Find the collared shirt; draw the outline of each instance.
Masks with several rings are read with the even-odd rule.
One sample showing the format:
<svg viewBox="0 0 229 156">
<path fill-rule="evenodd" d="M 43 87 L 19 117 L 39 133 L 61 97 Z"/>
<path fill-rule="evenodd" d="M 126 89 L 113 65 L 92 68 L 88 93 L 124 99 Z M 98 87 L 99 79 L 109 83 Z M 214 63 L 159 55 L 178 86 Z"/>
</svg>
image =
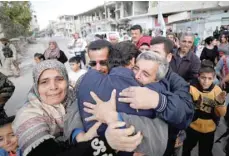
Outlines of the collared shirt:
<svg viewBox="0 0 229 156">
<path fill-rule="evenodd" d="M 198 57 L 191 51 L 188 52 L 187 55 L 181 58 L 179 54 L 179 48 L 178 51 L 174 54 L 170 63 L 170 65 L 173 71 L 178 74 L 182 77 L 187 81 L 189 82 L 196 78 L 198 74 L 201 64 L 201 63 Z"/>
</svg>

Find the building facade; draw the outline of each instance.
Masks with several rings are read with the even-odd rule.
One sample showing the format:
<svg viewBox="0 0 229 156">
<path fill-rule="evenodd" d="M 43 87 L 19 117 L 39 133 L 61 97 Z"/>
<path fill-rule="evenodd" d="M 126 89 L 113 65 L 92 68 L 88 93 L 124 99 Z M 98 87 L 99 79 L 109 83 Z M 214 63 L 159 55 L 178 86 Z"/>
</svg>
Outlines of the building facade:
<svg viewBox="0 0 229 156">
<path fill-rule="evenodd" d="M 158 19 L 158 8 L 162 12 L 167 29 L 171 29 L 175 32 L 184 32 L 187 27 L 191 27 L 193 32 L 193 33 L 197 33 L 203 38 L 204 38 L 212 34 L 216 27 L 216 26 L 229 25 L 229 1 L 183 1 L 185 2 L 177 1 L 159 1 L 161 2 L 153 1 L 111 1 L 105 3 L 102 5 L 83 13 L 76 15 L 77 19 L 79 19 L 80 28 L 82 36 L 100 31 L 113 31 L 126 32 L 132 25 L 136 24 L 140 24 L 144 30 L 145 34 L 151 30 L 160 29 L 160 25 Z"/>
</svg>

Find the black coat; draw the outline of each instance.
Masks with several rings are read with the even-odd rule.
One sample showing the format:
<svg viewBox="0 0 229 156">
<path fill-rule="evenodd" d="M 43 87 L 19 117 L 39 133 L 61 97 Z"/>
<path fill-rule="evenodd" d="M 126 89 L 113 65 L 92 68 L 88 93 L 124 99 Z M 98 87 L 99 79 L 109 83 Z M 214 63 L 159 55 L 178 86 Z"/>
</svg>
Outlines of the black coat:
<svg viewBox="0 0 229 156">
<path fill-rule="evenodd" d="M 4 106 L 5 104 L 9 99 L 12 95 L 15 89 L 15 88 L 14 84 L 10 81 L 8 79 L 5 75 L 0 72 L 0 118 L 3 118 L 7 117 L 6 112 L 5 114 Z"/>
<path fill-rule="evenodd" d="M 98 155 L 96 156 L 101 156 L 107 154 L 107 155 L 112 154 L 114 156 L 116 155 L 114 150 L 112 150 L 110 146 L 107 143 L 105 138 L 98 137 L 100 138 L 95 138 L 90 141 L 77 143 L 76 145 L 69 145 L 68 142 L 63 143 L 58 143 L 53 139 L 49 139 L 45 141 L 31 151 L 27 156 L 93 156 L 93 153 L 98 152 Z M 105 151 L 103 153 L 101 147 L 104 147 Z"/>
<path fill-rule="evenodd" d="M 57 60 L 64 64 L 65 63 L 69 60 L 68 59 L 65 54 L 61 49 L 60 52 L 60 57 L 55 59 L 57 59 Z M 49 59 L 51 58 L 47 58 L 45 59 Z M 44 52 L 43 56 L 45 54 Z"/>
</svg>

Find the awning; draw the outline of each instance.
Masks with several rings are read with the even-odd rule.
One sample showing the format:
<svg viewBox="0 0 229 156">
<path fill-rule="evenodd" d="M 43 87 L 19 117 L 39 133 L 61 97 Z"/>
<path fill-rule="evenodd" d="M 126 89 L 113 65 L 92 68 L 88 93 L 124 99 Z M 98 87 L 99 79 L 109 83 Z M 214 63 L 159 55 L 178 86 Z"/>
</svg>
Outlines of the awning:
<svg viewBox="0 0 229 156">
<path fill-rule="evenodd" d="M 171 23 L 184 20 L 187 20 L 191 18 L 191 16 L 190 12 L 186 12 L 188 11 L 184 12 L 183 12 L 175 14 L 168 16 L 168 23 Z"/>
</svg>

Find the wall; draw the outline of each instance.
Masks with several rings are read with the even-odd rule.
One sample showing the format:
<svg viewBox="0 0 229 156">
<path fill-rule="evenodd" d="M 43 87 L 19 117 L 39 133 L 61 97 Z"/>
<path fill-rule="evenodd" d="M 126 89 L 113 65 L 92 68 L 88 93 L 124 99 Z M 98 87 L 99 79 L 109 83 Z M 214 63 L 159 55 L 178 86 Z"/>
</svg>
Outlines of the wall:
<svg viewBox="0 0 229 156">
<path fill-rule="evenodd" d="M 133 4 L 134 10 L 134 15 L 139 15 L 148 13 L 149 3 L 149 1 L 133 1 L 134 6 Z"/>
<path fill-rule="evenodd" d="M 198 33 L 201 38 L 204 39 L 209 36 L 212 36 L 214 31 L 216 28 L 217 25 L 219 29 L 222 24 L 222 18 L 229 18 L 229 13 L 226 13 L 222 10 L 215 10 L 213 11 L 209 11 L 195 12 L 192 14 L 192 18 L 200 17 L 203 19 L 199 19 L 191 21 L 178 23 L 174 24 L 175 28 L 174 31 L 179 32 L 181 31 L 179 30 L 185 31 L 187 27 L 191 27 L 193 32 L 194 33 Z"/>
<path fill-rule="evenodd" d="M 182 1 L 184 2 L 178 1 L 160 1 L 160 8 L 163 14 L 164 13 L 172 13 L 185 11 L 192 10 L 201 10 L 213 8 L 221 8 L 220 3 L 216 1 Z M 153 6 L 149 8 L 149 13 L 156 15 L 157 13 L 157 7 L 156 3 L 155 5 L 150 5 Z M 229 2 L 225 2 L 221 5 L 224 7 L 229 7 Z"/>
<path fill-rule="evenodd" d="M 155 25 L 155 18 L 151 16 L 144 16 L 146 17 L 132 18 L 131 21 L 128 23 L 132 25 L 138 24 L 141 25 L 143 29 L 152 29 Z"/>
</svg>

